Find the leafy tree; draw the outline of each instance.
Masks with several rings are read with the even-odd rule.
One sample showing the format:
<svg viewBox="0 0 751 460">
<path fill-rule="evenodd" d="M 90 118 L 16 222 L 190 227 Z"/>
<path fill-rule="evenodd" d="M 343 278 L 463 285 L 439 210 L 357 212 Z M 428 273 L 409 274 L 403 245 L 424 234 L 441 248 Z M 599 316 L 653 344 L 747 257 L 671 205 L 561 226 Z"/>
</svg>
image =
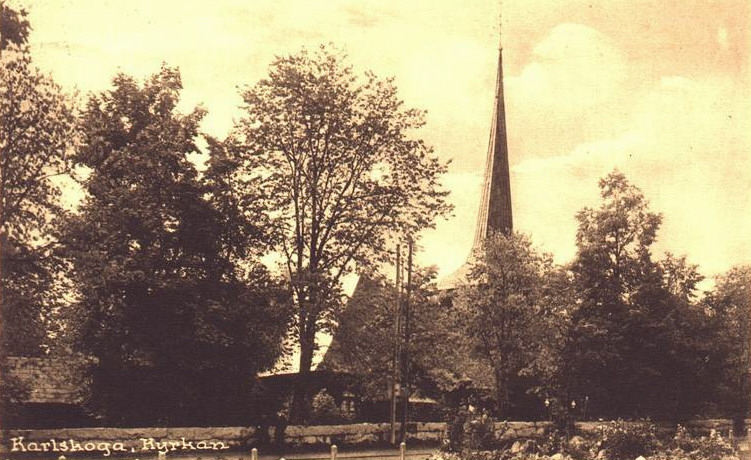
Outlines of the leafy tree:
<svg viewBox="0 0 751 460">
<path fill-rule="evenodd" d="M 663 278 L 663 285 L 668 292 L 670 294 L 678 300 L 685 302 L 695 302 L 697 298 L 697 292 L 698 284 L 705 279 L 699 272 L 697 265 L 688 263 L 686 256 L 677 257 L 668 251 L 662 260 L 658 262 L 660 267 Z"/>
<path fill-rule="evenodd" d="M 716 334 L 711 343 L 714 349 L 719 352 L 719 356 L 702 355 L 722 364 L 720 370 L 712 375 L 716 377 L 712 394 L 718 395 L 717 402 L 723 415 L 728 415 L 738 419 L 747 418 L 749 404 L 751 361 L 749 349 L 751 345 L 749 335 L 751 312 L 751 266 L 744 265 L 734 267 L 717 278 L 715 289 L 706 296 L 704 303 L 711 313 L 711 318 L 717 323 Z"/>
<path fill-rule="evenodd" d="M 205 111 L 199 108 L 183 116 L 176 110 L 182 85 L 178 71 L 165 66 L 142 84 L 123 74 L 114 78 L 113 89 L 91 97 L 82 118 L 83 141 L 75 161 L 90 172 L 82 181 L 87 195 L 78 214 L 69 216 L 64 233 L 79 298 L 81 348 L 99 360 L 93 374 L 92 406 L 114 423 L 241 423 L 249 408 L 244 404 L 257 371 L 270 367 L 279 356 L 286 320 L 278 286 L 255 257 L 260 233 L 249 221 L 229 227 L 227 220 L 238 218 L 225 179 L 225 146 L 211 140 L 211 161 L 203 181 L 187 156 L 197 152 L 198 125 Z"/>
<path fill-rule="evenodd" d="M 27 18 L 27 12 L 23 9 L 17 10 L 5 4 L 5 2 L 0 2 L 0 53 L 12 44 L 19 46 L 23 46 L 27 43 L 30 29 L 30 24 Z"/>
<path fill-rule="evenodd" d="M 641 340 L 647 343 L 652 342 L 653 349 L 647 349 L 648 361 L 653 362 L 653 377 L 645 382 L 655 387 L 646 389 L 641 399 L 643 408 L 654 415 L 678 419 L 704 414 L 712 416 L 720 415 L 716 412 L 708 412 L 715 394 L 713 387 L 722 362 L 721 351 L 715 346 L 716 322 L 698 300 L 697 285 L 703 278 L 696 265 L 688 264 L 686 256 L 676 257 L 668 253 L 658 263 L 658 269 L 662 279 L 660 285 L 644 292 L 638 302 L 650 304 L 649 314 L 646 318 Z M 641 358 L 638 354 L 631 359 Z"/>
<path fill-rule="evenodd" d="M 640 190 L 628 182 L 622 173 L 615 171 L 599 182 L 602 203 L 599 209 L 586 208 L 578 213 L 577 255 L 572 268 L 582 304 L 574 311 L 571 336 L 566 353 L 573 379 L 571 391 L 574 395 L 589 396 L 597 410 L 606 411 L 609 407 L 615 415 L 624 415 L 641 389 L 639 370 L 634 368 L 634 335 L 644 331 L 634 330 L 642 312 L 634 300 L 647 282 L 660 283 L 656 264 L 651 259 L 650 246 L 654 241 L 662 217 L 649 211 L 647 202 Z M 628 385 L 636 382 L 638 390 L 629 394 Z"/>
<path fill-rule="evenodd" d="M 502 418 L 508 417 L 512 397 L 511 393 L 512 381 L 522 376 L 534 359 L 533 354 L 544 307 L 541 302 L 547 274 L 552 270 L 552 261 L 549 255 L 541 254 L 534 250 L 530 241 L 525 235 L 496 233 L 487 238 L 471 271 L 467 285 L 461 288 L 458 297 L 456 314 L 468 318 L 466 335 L 474 344 L 474 351 L 493 371 L 498 416 Z"/>
<path fill-rule="evenodd" d="M 669 254 L 661 261 L 654 261 L 651 252 L 661 220 L 661 216 L 649 210 L 647 201 L 640 190 L 628 182 L 623 174 L 615 171 L 600 181 L 602 203 L 598 209 L 585 208 L 578 214 L 577 255 L 572 267 L 579 303 L 572 311 L 571 331 L 564 352 L 567 368 L 567 390 L 573 398 L 588 398 L 594 414 L 601 416 L 621 416 L 686 417 L 698 409 L 707 382 L 697 377 L 711 373 L 716 359 L 709 360 L 707 346 L 712 334 L 705 312 L 696 306 L 695 286 L 702 279 L 696 267 L 687 263 L 685 257 L 677 258 Z"/>
<path fill-rule="evenodd" d="M 236 126 L 234 158 L 239 164 L 236 173 L 247 199 L 263 203 L 263 208 L 272 210 L 269 228 L 274 247 L 281 255 L 289 279 L 295 314 L 293 333 L 300 347 L 300 380 L 293 403 L 293 418 L 297 421 L 307 419 L 309 396 L 305 383 L 316 347 L 316 333 L 334 324 L 341 306 L 340 279 L 356 269 L 362 273 L 388 259 L 389 237 L 398 232 L 412 234 L 431 225 L 435 217 L 450 210 L 437 179 L 447 168 L 431 155 L 431 150 L 423 141 L 410 137 L 424 122 L 422 112 L 402 107 L 392 80 L 379 80 L 369 72 L 362 83 L 340 56 L 322 47 L 316 53 L 305 52 L 278 58 L 271 65 L 269 76 L 243 92 L 245 116 Z"/>
<path fill-rule="evenodd" d="M 655 266 L 651 259 L 650 247 L 655 240 L 661 221 L 661 216 L 649 211 L 647 202 L 640 190 L 629 183 L 622 173 L 615 171 L 599 182 L 601 192 L 602 202 L 600 209 L 585 208 L 576 215 L 579 225 L 576 240 L 578 250 L 573 269 L 582 286 L 586 300 L 600 306 L 609 306 L 613 308 L 626 303 L 643 284 L 644 277 L 654 271 Z"/>
<path fill-rule="evenodd" d="M 59 190 L 52 182 L 53 177 L 63 174 L 68 170 L 68 153 L 75 140 L 73 106 L 52 79 L 41 73 L 34 67 L 27 46 L 29 26 L 24 9 L 19 12 L 2 3 L 0 7 L 0 286 L 0 397 L 1 426 L 15 413 L 14 403 L 24 399 L 29 391 L 24 384 L 8 374 L 8 355 L 38 355 L 48 350 L 52 316 L 62 297 L 56 277 L 60 271 L 59 260 L 53 252 L 55 238 L 51 223 L 57 214 Z"/>
<path fill-rule="evenodd" d="M 564 353 L 571 337 L 572 314 L 577 308 L 577 293 L 573 279 L 573 273 L 565 266 L 554 266 L 544 272 L 544 277 L 537 293 L 535 319 L 533 323 L 535 330 L 528 344 L 529 350 L 526 367 L 521 373 L 529 379 L 530 386 L 527 391 L 537 397 L 536 405 L 527 408 L 527 413 L 536 416 L 548 417 L 559 423 L 565 422 L 569 415 L 571 398 L 568 381 L 568 363 Z M 587 403 L 581 400 L 583 407 Z"/>
<path fill-rule="evenodd" d="M 41 353 L 51 312 L 58 305 L 61 294 L 55 281 L 56 274 L 60 272 L 59 262 L 52 251 L 56 240 L 52 223 L 59 212 L 60 189 L 53 183 L 54 177 L 68 173 L 70 153 L 75 141 L 75 121 L 71 102 L 51 78 L 39 72 L 32 64 L 28 49 L 11 44 L 2 54 L 0 61 L 0 173 L 0 263 L 3 328 L 1 345 L 4 352 L 25 355 Z"/>
<path fill-rule="evenodd" d="M 373 401 L 383 400 L 393 372 L 393 360 L 398 341 L 403 340 L 395 333 L 396 307 L 396 288 L 386 278 L 361 277 L 355 292 L 342 313 L 333 341 L 320 367 L 340 372 L 346 372 L 360 377 L 364 397 Z M 463 378 L 468 378 L 467 372 L 462 372 L 462 366 L 466 361 L 461 344 L 460 319 L 452 311 L 441 304 L 434 282 L 435 268 L 415 268 L 410 296 L 410 323 L 408 365 L 411 390 L 436 398 L 455 388 Z"/>
</svg>

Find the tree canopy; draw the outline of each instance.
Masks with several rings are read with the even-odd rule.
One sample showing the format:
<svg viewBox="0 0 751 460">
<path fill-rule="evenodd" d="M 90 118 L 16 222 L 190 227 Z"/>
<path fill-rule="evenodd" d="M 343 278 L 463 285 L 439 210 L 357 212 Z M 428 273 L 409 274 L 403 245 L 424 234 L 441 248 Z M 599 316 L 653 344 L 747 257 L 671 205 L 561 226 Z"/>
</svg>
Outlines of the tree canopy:
<svg viewBox="0 0 751 460">
<path fill-rule="evenodd" d="M 3 327 L 2 348 L 7 353 L 25 355 L 42 353 L 50 327 L 50 311 L 60 304 L 61 292 L 55 279 L 62 270 L 53 251 L 56 239 L 53 221 L 60 213 L 60 188 L 53 182 L 56 177 L 67 174 L 76 138 L 76 122 L 73 104 L 70 99 L 51 78 L 37 70 L 25 45 L 19 46 L 11 42 L 2 52 L 0 59 L 0 268 Z"/>
<path fill-rule="evenodd" d="M 539 253 L 533 247 L 528 237 L 515 233 L 510 234 L 496 233 L 488 236 L 478 251 L 466 285 L 461 288 L 454 305 L 457 309 L 456 314 L 467 319 L 465 332 L 473 348 L 473 354 L 492 370 L 494 378 L 496 410 L 499 417 L 507 418 L 512 400 L 512 383 L 530 370 L 535 354 L 535 345 L 541 334 L 545 309 L 542 305 L 543 293 L 547 282 L 546 278 L 552 269 L 552 261 L 549 255 Z"/>
<path fill-rule="evenodd" d="M 229 254 L 248 254 L 247 248 L 259 244 L 256 231 L 246 225 L 243 234 L 226 225 L 232 203 L 219 185 L 222 174 L 222 147 L 214 142 L 207 180 L 202 181 L 188 155 L 197 152 L 198 124 L 204 112 L 200 107 L 185 115 L 176 111 L 182 85 L 178 71 L 167 66 L 141 84 L 126 75 L 117 75 L 110 90 L 91 97 L 83 115 L 83 140 L 74 160 L 90 170 L 83 182 L 87 195 L 78 213 L 70 215 L 64 233 L 79 298 L 81 348 L 98 359 L 93 378 L 92 406 L 114 421 L 136 423 L 209 423 L 213 420 L 240 420 L 249 407 L 238 403 L 248 397 L 256 373 L 273 365 L 280 353 L 286 321 L 280 290 L 265 268 L 253 258 L 244 259 L 241 267 Z"/>
<path fill-rule="evenodd" d="M 259 203 L 268 211 L 270 240 L 281 255 L 290 284 L 296 320 L 292 329 L 301 350 L 300 370 L 303 375 L 310 371 L 317 332 L 334 324 L 341 305 L 340 284 L 343 276 L 356 270 L 361 274 L 389 260 L 391 238 L 397 233 L 415 235 L 418 230 L 431 226 L 435 217 L 447 213 L 449 207 L 438 181 L 446 166 L 438 161 L 423 141 L 412 136 L 424 123 L 422 111 L 403 108 L 391 79 L 381 80 L 369 72 L 361 82 L 341 55 L 322 47 L 312 53 L 305 50 L 293 55 L 278 58 L 270 65 L 269 76 L 243 92 L 245 114 L 234 130 L 231 153 L 238 166 L 236 170 L 237 183 L 248 201 Z M 304 419 L 308 400 L 303 389 L 299 389 L 293 412 Z"/>
</svg>

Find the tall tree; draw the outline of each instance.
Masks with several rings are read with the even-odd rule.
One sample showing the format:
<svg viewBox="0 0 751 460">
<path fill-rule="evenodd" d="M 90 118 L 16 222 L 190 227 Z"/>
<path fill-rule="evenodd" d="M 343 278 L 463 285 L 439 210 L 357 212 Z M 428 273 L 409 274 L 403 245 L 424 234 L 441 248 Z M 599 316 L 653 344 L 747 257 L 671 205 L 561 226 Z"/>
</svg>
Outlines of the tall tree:
<svg viewBox="0 0 751 460">
<path fill-rule="evenodd" d="M 660 361 L 661 387 L 650 390 L 645 396 L 653 395 L 652 410 L 661 412 L 665 417 L 684 418 L 700 413 L 710 416 L 720 415 L 715 411 L 708 411 L 713 405 L 715 376 L 721 373 L 723 351 L 716 344 L 715 336 L 718 330 L 717 320 L 713 318 L 709 310 L 700 302 L 697 294 L 698 284 L 704 279 L 698 270 L 698 266 L 688 263 L 686 256 L 677 257 L 668 252 L 658 264 L 662 279 L 661 286 L 642 299 L 652 304 L 651 326 L 648 332 L 658 344 L 659 349 L 650 353 Z"/>
<path fill-rule="evenodd" d="M 294 335 L 300 347 L 300 380 L 293 403 L 293 417 L 299 422 L 307 417 L 309 396 L 305 383 L 316 347 L 316 333 L 332 324 L 341 306 L 340 279 L 356 269 L 361 272 L 389 258 L 388 237 L 397 232 L 412 234 L 431 225 L 435 216 L 449 211 L 437 179 L 447 169 L 431 153 L 431 149 L 412 135 L 424 122 L 422 112 L 402 107 L 392 80 L 381 80 L 369 73 L 362 83 L 340 55 L 322 47 L 314 52 L 303 51 L 290 56 L 277 58 L 270 67 L 269 76 L 243 92 L 245 115 L 234 131 L 238 146 L 234 156 L 242 163 L 236 172 L 245 184 L 246 194 L 272 210 L 270 229 L 275 247 L 282 256 L 290 282 L 295 314 Z"/>
<path fill-rule="evenodd" d="M 701 277 L 696 268 L 680 258 L 668 254 L 663 261 L 655 261 L 651 253 L 661 221 L 661 216 L 649 210 L 648 203 L 642 192 L 628 181 L 622 173 L 614 171 L 599 182 L 602 201 L 598 209 L 586 208 L 578 213 L 577 255 L 572 268 L 580 302 L 572 312 L 572 328 L 564 355 L 567 362 L 569 392 L 577 398 L 588 397 L 594 412 L 600 416 L 625 416 L 682 417 L 696 410 L 701 385 L 693 378 L 709 368 L 692 358 L 704 349 L 696 337 L 709 337 L 712 331 L 704 327 L 706 316 L 702 310 L 696 307 L 695 288 Z"/>
<path fill-rule="evenodd" d="M 211 158 L 205 180 L 201 180 L 188 155 L 197 152 L 198 125 L 205 111 L 199 108 L 184 116 L 176 111 L 182 85 L 178 71 L 165 66 L 141 85 L 129 76 L 119 75 L 113 80 L 113 89 L 91 97 L 82 118 L 83 141 L 75 161 L 90 172 L 83 182 L 87 196 L 78 213 L 70 216 L 64 231 L 79 298 L 81 348 L 98 359 L 93 376 L 92 405 L 115 423 L 242 423 L 250 384 L 258 371 L 271 366 L 278 357 L 286 323 L 277 286 L 255 256 L 261 232 L 249 222 L 229 227 L 226 220 L 237 216 L 224 179 L 225 147 L 211 140 Z M 235 255 L 243 255 L 243 266 L 237 265 Z"/>
<path fill-rule="evenodd" d="M 722 364 L 719 371 L 713 374 L 715 378 L 714 394 L 719 396 L 715 402 L 719 405 L 720 413 L 741 420 L 748 417 L 749 401 L 751 390 L 751 291 L 751 266 L 741 265 L 732 268 L 725 273 L 717 277 L 716 286 L 704 299 L 704 303 L 712 313 L 711 318 L 717 323 L 716 336 L 712 339 L 713 348 L 720 350 L 720 356 L 704 355 L 708 361 L 713 358 Z"/>
<path fill-rule="evenodd" d="M 28 388 L 8 374 L 6 355 L 39 355 L 47 350 L 52 313 L 60 304 L 61 292 L 55 278 L 60 269 L 53 251 L 55 236 L 50 224 L 58 212 L 57 201 L 60 192 L 51 179 L 67 172 L 69 151 L 75 141 L 73 108 L 69 99 L 52 80 L 34 67 L 27 46 L 29 24 L 24 10 L 16 11 L 4 2 L 0 4 L 0 413 L 2 427 L 15 408 L 14 403 L 24 398 Z"/>
<path fill-rule="evenodd" d="M 60 189 L 53 183 L 54 177 L 68 173 L 70 156 L 75 140 L 75 120 L 71 101 L 51 79 L 37 70 L 33 65 L 27 48 L 10 44 L 3 52 L 0 61 L 0 169 L 0 269 L 3 326 L 1 347 L 6 352 L 16 354 L 39 354 L 46 335 L 46 323 L 50 312 L 59 302 L 60 292 L 55 289 L 55 277 L 60 269 L 52 251 L 55 238 L 52 222 L 59 213 Z"/>
<path fill-rule="evenodd" d="M 655 239 L 661 220 L 660 216 L 649 211 L 647 202 L 640 190 L 628 182 L 622 173 L 615 171 L 599 182 L 602 203 L 598 209 L 585 208 L 576 215 L 580 225 L 577 234 L 577 255 L 572 267 L 582 304 L 574 311 L 572 335 L 567 353 L 573 378 L 571 391 L 575 394 L 589 396 L 595 407 L 605 411 L 609 408 L 617 415 L 624 415 L 623 411 L 632 403 L 627 386 L 639 373 L 628 365 L 632 364 L 635 326 L 639 316 L 639 309 L 633 300 L 650 276 L 654 282 L 659 276 L 651 257 L 650 248 Z"/>
<path fill-rule="evenodd" d="M 461 289 L 456 303 L 459 315 L 468 318 L 467 337 L 473 338 L 474 352 L 493 370 L 497 411 L 499 417 L 508 417 L 511 400 L 511 383 L 522 376 L 532 359 L 532 351 L 542 316 L 542 291 L 546 283 L 545 278 L 552 268 L 551 256 L 538 253 L 532 246 L 531 242 L 525 235 L 496 233 L 486 239 L 469 276 L 468 284 Z"/>
</svg>

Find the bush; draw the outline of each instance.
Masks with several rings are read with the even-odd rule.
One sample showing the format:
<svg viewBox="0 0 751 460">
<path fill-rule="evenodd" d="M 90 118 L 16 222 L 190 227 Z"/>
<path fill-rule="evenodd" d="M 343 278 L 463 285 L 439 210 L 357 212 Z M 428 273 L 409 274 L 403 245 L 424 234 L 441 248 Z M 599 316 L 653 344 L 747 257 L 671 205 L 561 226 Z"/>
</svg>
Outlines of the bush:
<svg viewBox="0 0 751 460">
<path fill-rule="evenodd" d="M 690 460 L 721 460 L 733 455 L 734 451 L 733 447 L 729 441 L 721 436 L 717 431 L 712 430 L 709 436 L 697 438 L 690 435 L 685 427 L 679 425 L 673 440 L 675 449 L 680 450 L 683 458 Z"/>
<path fill-rule="evenodd" d="M 598 439 L 596 447 L 605 450 L 609 460 L 632 460 L 639 456 L 646 456 L 652 454 L 659 446 L 657 438 L 657 429 L 655 425 L 647 420 L 628 422 L 621 420 L 617 420 L 598 427 Z"/>
<path fill-rule="evenodd" d="M 566 439 L 564 434 L 557 428 L 553 427 L 543 435 L 534 440 L 534 447 L 537 452 L 544 455 L 552 455 L 559 452 L 563 452 L 566 447 Z"/>
<path fill-rule="evenodd" d="M 443 450 L 453 452 L 461 452 L 465 454 L 471 451 L 487 451 L 496 447 L 497 441 L 495 430 L 495 420 L 484 410 L 471 410 L 459 409 L 448 422 L 448 440 L 443 446 Z"/>
<path fill-rule="evenodd" d="M 314 396 L 312 401 L 311 416 L 312 423 L 317 424 L 330 424 L 345 423 L 351 421 L 352 417 L 349 413 L 344 412 L 336 403 L 335 399 L 326 390 L 322 390 Z"/>
<path fill-rule="evenodd" d="M 460 408 L 448 417 L 448 433 L 447 440 L 443 443 L 442 448 L 445 452 L 457 452 L 461 450 L 464 437 L 464 425 L 468 418 L 469 414 L 466 410 Z"/>
<path fill-rule="evenodd" d="M 544 436 L 533 439 L 517 439 L 510 448 L 499 449 L 494 433 L 490 436 L 492 424 L 486 414 L 465 413 L 461 442 L 463 446 L 460 452 L 444 452 L 434 454 L 430 460 L 592 460 L 604 458 L 608 460 L 633 460 L 641 456 L 649 460 L 739 460 L 730 441 L 715 431 L 704 437 L 693 437 L 680 425 L 673 438 L 659 438 L 656 425 L 647 420 L 643 421 L 625 422 L 620 420 L 601 425 L 593 436 L 589 435 L 577 436 L 567 439 L 560 431 L 553 429 Z"/>
<path fill-rule="evenodd" d="M 495 424 L 495 420 L 491 417 L 484 411 L 471 413 L 464 426 L 464 439 L 462 445 L 463 450 L 488 450 L 496 447 Z"/>
</svg>

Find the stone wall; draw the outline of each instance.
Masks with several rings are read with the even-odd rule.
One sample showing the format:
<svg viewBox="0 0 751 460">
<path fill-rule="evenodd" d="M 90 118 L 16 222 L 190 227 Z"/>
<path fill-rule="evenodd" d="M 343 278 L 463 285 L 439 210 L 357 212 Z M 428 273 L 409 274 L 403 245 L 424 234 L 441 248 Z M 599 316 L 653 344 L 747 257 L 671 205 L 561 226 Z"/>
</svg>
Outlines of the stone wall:
<svg viewBox="0 0 751 460">
<path fill-rule="evenodd" d="M 388 442 L 390 426 L 388 423 L 365 423 L 359 424 L 320 426 L 287 426 L 284 438 L 286 444 L 293 446 L 326 445 L 330 444 L 353 445 L 365 445 L 384 444 Z M 438 443 L 446 437 L 447 423 L 435 422 L 437 423 L 407 423 L 407 430 L 408 440 L 424 443 Z M 270 436 L 273 440 L 275 433 L 272 427 Z M 398 432 L 400 428 L 400 424 L 395 424 Z"/>
<path fill-rule="evenodd" d="M 550 422 L 497 422 L 495 425 L 495 431 L 501 441 L 512 440 L 523 438 L 529 438 L 545 434 L 546 431 L 550 428 L 551 424 Z"/>
<path fill-rule="evenodd" d="M 733 430 L 733 422 L 728 419 L 707 419 L 705 420 L 692 420 L 681 424 L 691 432 L 697 435 L 708 435 L 712 429 L 725 436 Z M 607 421 L 600 421 L 596 422 L 580 422 L 576 423 L 577 429 L 583 432 L 593 432 L 597 430 L 598 426 L 608 423 Z M 668 422 L 656 422 L 659 431 L 666 433 L 673 433 L 677 427 L 678 423 Z M 751 426 L 751 420 L 747 419 L 744 426 Z"/>
<path fill-rule="evenodd" d="M 14 445 L 18 448 L 21 444 L 28 448 L 34 442 L 34 452 L 44 443 L 48 444 L 48 449 L 59 448 L 62 441 L 73 441 L 81 446 L 92 445 L 97 453 L 103 451 L 96 446 L 121 443 L 125 452 L 139 452 L 145 450 L 186 450 L 186 445 L 199 450 L 242 450 L 277 440 L 275 427 L 220 427 L 220 428 L 93 428 L 47 430 L 9 430 L 4 432 L 0 451 L 8 453 Z M 322 426 L 287 426 L 284 432 L 284 445 L 298 448 L 333 444 L 359 446 L 387 444 L 389 436 L 389 423 L 376 423 Z M 544 434 L 550 426 L 550 422 L 500 422 L 494 427 L 500 438 L 509 441 L 520 438 L 526 438 Z M 447 437 L 447 423 L 437 422 L 433 423 L 411 423 L 407 424 L 408 442 L 437 444 Z M 707 434 L 712 428 L 726 434 L 733 427 L 730 420 L 702 420 L 685 423 L 688 428 L 700 434 Z M 583 431 L 595 431 L 599 425 L 608 422 L 579 422 L 576 427 Z M 662 429 L 675 430 L 675 424 L 661 424 Z M 55 439 L 55 447 L 50 441 Z"/>
</svg>

